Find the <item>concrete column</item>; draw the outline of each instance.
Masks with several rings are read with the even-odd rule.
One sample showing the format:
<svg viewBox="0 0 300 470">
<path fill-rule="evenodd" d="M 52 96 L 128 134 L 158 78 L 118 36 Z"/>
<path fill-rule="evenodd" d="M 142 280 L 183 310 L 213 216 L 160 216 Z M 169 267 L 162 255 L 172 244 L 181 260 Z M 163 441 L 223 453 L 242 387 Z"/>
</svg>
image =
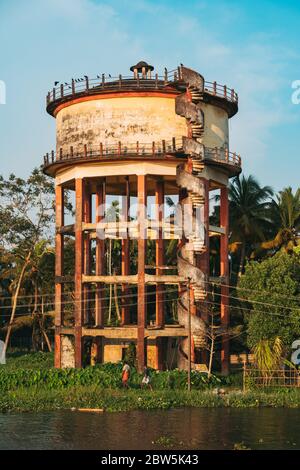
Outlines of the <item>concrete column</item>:
<svg viewBox="0 0 300 470">
<path fill-rule="evenodd" d="M 222 326 L 228 328 L 230 320 L 229 315 L 229 273 L 228 250 L 229 219 L 228 191 L 227 187 L 221 187 L 220 214 L 220 226 L 225 229 L 225 233 L 221 235 L 220 248 L 220 274 L 224 279 L 221 288 L 221 322 Z M 230 359 L 229 352 L 229 339 L 228 335 L 223 335 L 222 339 L 221 362 L 222 372 L 226 376 L 229 372 Z"/>
<path fill-rule="evenodd" d="M 128 236 L 128 228 L 124 232 L 125 238 L 122 239 L 122 250 L 121 271 L 122 275 L 130 275 L 130 242 Z M 130 299 L 128 285 L 122 283 L 121 313 L 122 321 L 122 325 L 130 324 L 130 308 L 128 307 L 129 299 Z M 129 219 L 130 201 L 130 193 L 129 180 L 127 176 L 125 184 L 126 186 L 125 191 L 125 195 L 122 202 L 122 221 L 127 223 Z"/>
<path fill-rule="evenodd" d="M 78 368 L 82 367 L 83 344 L 82 335 L 83 309 L 83 294 L 82 283 L 83 261 L 83 234 L 82 230 L 84 195 L 84 183 L 83 179 L 78 178 L 75 180 L 76 202 L 75 227 L 75 367 Z"/>
<path fill-rule="evenodd" d="M 160 275 L 164 274 L 162 270 L 158 267 L 164 265 L 164 247 L 163 230 L 161 226 L 164 218 L 164 181 L 157 181 L 155 187 L 156 220 L 156 222 L 160 225 L 158 229 L 156 243 L 156 275 Z M 161 284 L 157 284 L 156 289 L 156 326 L 163 327 L 165 323 L 164 306 L 164 286 Z M 162 338 L 157 338 L 156 343 L 156 367 L 159 371 L 163 369 L 163 343 Z"/>
<path fill-rule="evenodd" d="M 55 357 L 54 359 L 55 367 L 60 368 L 61 366 L 61 342 L 60 329 L 63 322 L 63 299 L 64 291 L 63 284 L 59 278 L 63 276 L 64 246 L 64 237 L 60 230 L 64 224 L 64 191 L 61 185 L 57 185 L 55 189 L 56 195 L 56 229 L 55 244 L 56 248 L 55 267 L 55 343 Z"/>
<path fill-rule="evenodd" d="M 84 207 L 83 216 L 83 221 L 86 223 L 91 223 L 92 219 L 92 197 L 90 192 L 88 183 L 86 183 L 84 194 L 83 209 Z M 83 239 L 84 253 L 84 274 L 87 275 L 91 274 L 91 247 L 90 243 L 91 241 L 89 233 L 84 233 Z M 83 293 L 84 299 L 83 303 L 84 313 L 83 312 L 84 320 L 84 324 L 90 324 L 90 320 L 91 314 L 90 310 L 91 300 L 91 287 L 86 283 L 83 287 Z"/>
<path fill-rule="evenodd" d="M 161 225 L 163 221 L 164 213 L 163 207 L 164 201 L 164 181 L 157 181 L 155 187 L 155 196 L 156 212 L 156 220 L 160 225 L 158 232 L 158 237 L 156 240 L 156 275 L 162 275 L 163 271 L 158 267 L 164 265 L 164 248 L 163 231 Z M 164 286 L 161 284 L 157 284 L 156 289 L 156 326 L 163 327 L 165 322 L 164 315 Z"/>
<path fill-rule="evenodd" d="M 102 299 L 105 297 L 104 288 L 104 284 L 98 282 L 96 286 L 95 303 L 95 326 L 104 327 L 104 303 Z M 96 194 L 96 223 L 100 223 L 104 219 L 105 215 L 104 204 L 105 206 L 105 180 L 97 185 Z M 96 242 L 96 270 L 95 268 L 96 275 L 104 275 L 104 264 L 105 266 L 104 256 L 105 240 L 97 237 Z"/>
<path fill-rule="evenodd" d="M 147 235 L 147 213 L 146 209 L 147 201 L 147 179 L 145 175 L 138 175 L 138 218 L 139 228 L 138 251 L 138 327 L 137 350 L 137 362 L 139 372 L 143 371 L 144 367 L 147 363 L 146 353 L 145 330 L 147 322 L 147 306 L 146 295 L 145 274 Z"/>
</svg>

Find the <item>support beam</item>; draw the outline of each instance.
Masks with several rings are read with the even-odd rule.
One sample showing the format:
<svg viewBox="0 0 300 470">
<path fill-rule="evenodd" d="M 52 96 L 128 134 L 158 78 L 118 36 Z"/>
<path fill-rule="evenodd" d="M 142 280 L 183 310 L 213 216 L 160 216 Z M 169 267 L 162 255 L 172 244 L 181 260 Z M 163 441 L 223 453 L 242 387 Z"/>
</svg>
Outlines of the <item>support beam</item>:
<svg viewBox="0 0 300 470">
<path fill-rule="evenodd" d="M 128 229 L 126 229 L 122 235 L 124 237 L 122 240 L 122 250 L 121 273 L 123 275 L 130 275 L 130 241 L 128 237 Z M 128 285 L 122 283 L 122 304 L 121 311 L 122 325 L 130 324 L 130 309 L 128 305 L 129 301 L 129 290 Z M 122 199 L 122 221 L 127 223 L 129 219 L 130 201 L 130 192 L 129 179 L 130 178 L 126 177 L 125 186 L 125 195 Z"/>
<path fill-rule="evenodd" d="M 147 235 L 146 227 L 147 215 L 146 207 L 147 203 L 147 179 L 146 175 L 138 175 L 137 179 L 138 181 L 138 186 L 137 190 L 138 194 L 138 220 L 139 228 L 138 251 L 138 327 L 137 350 L 137 360 L 139 372 L 143 372 L 144 367 L 147 363 L 146 350 L 145 329 L 147 321 L 146 285 L 145 282 L 145 274 Z"/>
<path fill-rule="evenodd" d="M 75 216 L 75 368 L 82 368 L 83 343 L 82 338 L 83 308 L 82 274 L 83 270 L 83 235 L 82 228 L 83 214 L 84 206 L 83 208 L 84 194 L 84 183 L 83 179 L 77 178 L 75 181 L 76 211 Z"/>
<path fill-rule="evenodd" d="M 54 361 L 57 368 L 61 368 L 61 345 L 60 328 L 63 323 L 63 305 L 64 287 L 63 283 L 57 281 L 57 277 L 63 277 L 64 253 L 64 237 L 60 230 L 64 223 L 64 191 L 61 185 L 57 185 L 55 189 L 56 195 L 56 231 L 55 244 L 56 248 L 55 267 L 55 274 L 56 278 L 55 287 L 55 357 Z"/>
<path fill-rule="evenodd" d="M 221 187 L 220 210 L 220 226 L 224 229 L 224 233 L 221 237 L 220 244 L 220 274 L 224 279 L 224 285 L 221 286 L 221 323 L 224 328 L 228 328 L 230 319 L 229 318 L 229 273 L 228 250 L 228 241 L 229 219 L 228 192 L 228 187 Z M 223 375 L 228 375 L 229 371 L 229 364 L 230 360 L 229 353 L 229 338 L 227 334 L 222 337 L 221 364 Z"/>
<path fill-rule="evenodd" d="M 102 282 L 106 284 L 139 284 L 139 279 L 138 275 L 130 275 L 126 276 L 116 275 L 110 275 L 98 276 L 94 275 L 88 276 L 83 275 L 82 278 L 84 283 L 95 283 Z M 152 285 L 160 283 L 161 284 L 167 284 L 172 285 L 180 283 L 185 282 L 185 277 L 176 275 L 162 275 L 160 276 L 145 274 L 144 282 L 147 284 Z"/>
<path fill-rule="evenodd" d="M 105 296 L 103 283 L 98 282 L 96 285 L 95 302 L 95 326 L 104 327 L 104 303 L 103 299 Z M 96 194 L 96 223 L 100 223 L 105 216 L 105 179 L 97 185 Z M 97 276 L 101 276 L 104 275 L 104 263 L 105 265 L 104 257 L 104 244 L 105 242 L 103 238 L 97 237 L 96 240 L 96 267 L 95 271 Z"/>
</svg>

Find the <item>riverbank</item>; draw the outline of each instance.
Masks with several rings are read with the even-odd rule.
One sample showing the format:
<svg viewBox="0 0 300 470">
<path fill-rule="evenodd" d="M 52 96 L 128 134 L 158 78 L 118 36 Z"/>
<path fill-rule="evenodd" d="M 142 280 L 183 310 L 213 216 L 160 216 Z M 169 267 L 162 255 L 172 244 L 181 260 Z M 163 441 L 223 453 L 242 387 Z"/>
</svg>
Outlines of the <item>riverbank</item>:
<svg viewBox="0 0 300 470">
<path fill-rule="evenodd" d="M 80 386 L 62 389 L 49 389 L 40 386 L 38 387 L 20 388 L 10 391 L 2 392 L 0 396 L 0 413 L 11 412 L 45 411 L 62 410 L 85 408 L 92 408 L 103 409 L 107 412 L 116 412 L 136 410 L 163 410 L 186 407 L 203 408 L 211 408 L 226 407 L 241 408 L 277 407 L 300 408 L 300 390 L 272 391 L 265 392 L 261 391 L 249 391 L 244 393 L 239 390 L 229 390 L 220 396 L 213 390 L 192 390 L 191 392 L 179 390 L 167 390 L 163 391 L 101 389 L 97 386 Z"/>
<path fill-rule="evenodd" d="M 0 413 L 13 412 L 66 410 L 82 408 L 94 408 L 103 409 L 108 412 L 115 412 L 137 410 L 159 410 L 181 408 L 216 408 L 221 407 L 244 408 L 277 407 L 300 408 L 300 389 L 253 390 L 242 393 L 242 374 L 239 372 L 228 377 L 213 376 L 208 380 L 207 375 L 192 371 L 192 392 L 187 391 L 187 372 L 176 370 L 160 372 L 155 371 L 151 372 L 153 391 L 140 389 L 141 380 L 142 376 L 133 368 L 130 380 L 130 386 L 129 390 L 122 389 L 121 376 L 122 364 L 107 364 L 81 369 L 53 369 L 53 355 L 46 353 L 34 353 L 32 354 L 17 354 L 9 356 L 6 365 L 0 366 Z"/>
</svg>

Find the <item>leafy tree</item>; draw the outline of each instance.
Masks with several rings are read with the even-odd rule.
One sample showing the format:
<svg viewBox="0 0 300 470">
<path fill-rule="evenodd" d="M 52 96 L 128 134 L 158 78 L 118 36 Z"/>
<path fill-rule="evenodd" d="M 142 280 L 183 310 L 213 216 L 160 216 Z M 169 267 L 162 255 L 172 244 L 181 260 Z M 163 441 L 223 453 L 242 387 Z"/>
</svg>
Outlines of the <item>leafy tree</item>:
<svg viewBox="0 0 300 470">
<path fill-rule="evenodd" d="M 246 265 L 245 274 L 240 278 L 238 289 L 239 297 L 245 299 L 249 302 L 251 311 L 246 314 L 248 337 L 248 344 L 250 348 L 255 347 L 260 341 L 265 340 L 274 341 L 277 336 L 283 342 L 283 346 L 290 347 L 293 340 L 300 336 L 300 269 L 299 256 L 295 255 L 289 255 L 284 252 L 278 252 L 271 258 L 266 259 L 261 262 L 253 261 Z"/>
<path fill-rule="evenodd" d="M 250 257 L 251 253 L 256 242 L 265 240 L 265 232 L 270 229 L 271 225 L 270 214 L 270 197 L 274 194 L 270 186 L 265 186 L 261 187 L 255 177 L 251 175 L 247 177 L 243 176 L 237 176 L 230 185 L 229 192 L 230 206 L 229 206 L 231 238 L 230 239 L 230 249 L 233 253 L 239 251 L 240 255 L 238 273 L 239 278 L 244 270 L 245 259 Z"/>
<path fill-rule="evenodd" d="M 12 302 L 10 318 L 5 340 L 4 354 L 7 348 L 13 325 L 17 308 L 18 300 L 23 282 L 29 269 L 33 267 L 36 263 L 36 257 L 39 243 L 50 244 L 49 233 L 53 231 L 49 229 L 54 220 L 54 188 L 53 181 L 48 178 L 38 169 L 34 169 L 30 176 L 26 179 L 19 178 L 12 174 L 6 181 L 1 175 L 0 180 L 0 231 L 3 247 L 10 256 L 10 262 L 14 270 L 14 277 L 11 282 Z"/>
</svg>

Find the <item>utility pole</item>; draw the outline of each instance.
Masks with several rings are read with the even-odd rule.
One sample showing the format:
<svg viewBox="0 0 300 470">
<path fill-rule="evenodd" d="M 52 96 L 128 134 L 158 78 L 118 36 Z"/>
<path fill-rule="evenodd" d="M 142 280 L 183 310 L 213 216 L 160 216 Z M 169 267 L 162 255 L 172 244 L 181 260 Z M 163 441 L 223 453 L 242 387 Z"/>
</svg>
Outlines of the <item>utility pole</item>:
<svg viewBox="0 0 300 470">
<path fill-rule="evenodd" d="M 187 290 L 188 310 L 188 390 L 190 393 L 191 389 L 191 347 L 192 343 L 191 338 L 191 317 L 190 298 L 190 290 L 191 286 L 190 282 L 190 278 L 188 278 L 187 285 Z"/>
</svg>

